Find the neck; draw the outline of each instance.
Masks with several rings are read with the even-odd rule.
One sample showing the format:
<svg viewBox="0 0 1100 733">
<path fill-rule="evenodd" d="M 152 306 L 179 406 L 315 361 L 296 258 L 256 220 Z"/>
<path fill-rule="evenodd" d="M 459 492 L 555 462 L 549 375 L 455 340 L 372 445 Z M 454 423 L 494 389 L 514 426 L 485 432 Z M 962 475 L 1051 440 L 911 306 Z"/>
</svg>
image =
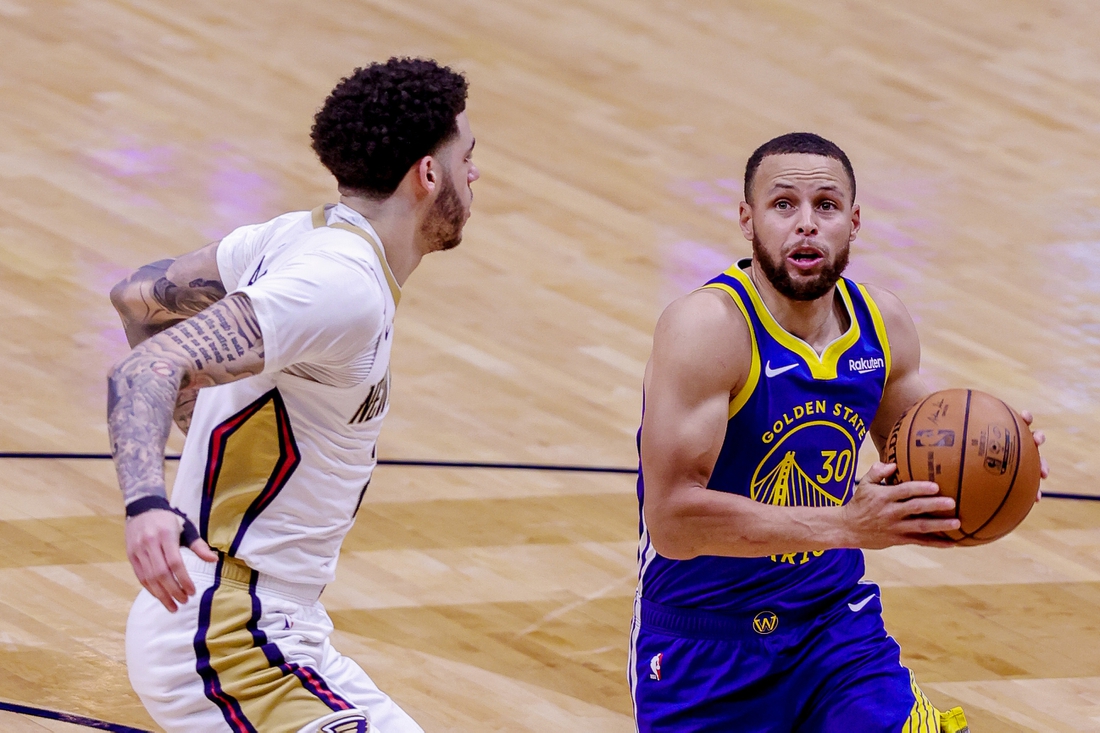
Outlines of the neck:
<svg viewBox="0 0 1100 733">
<path fill-rule="evenodd" d="M 381 240 L 387 262 L 398 284 L 402 286 L 417 266 L 424 254 L 418 246 L 418 224 L 419 218 L 403 196 L 394 195 L 382 200 L 353 195 L 341 195 L 340 202 L 364 216 L 375 230 Z"/>
<path fill-rule="evenodd" d="M 836 296 L 836 286 L 819 298 L 809 301 L 794 300 L 779 293 L 763 273 L 754 258 L 748 274 L 766 307 L 778 323 L 784 330 L 805 342 L 820 354 L 848 328 L 849 314 Z"/>
</svg>

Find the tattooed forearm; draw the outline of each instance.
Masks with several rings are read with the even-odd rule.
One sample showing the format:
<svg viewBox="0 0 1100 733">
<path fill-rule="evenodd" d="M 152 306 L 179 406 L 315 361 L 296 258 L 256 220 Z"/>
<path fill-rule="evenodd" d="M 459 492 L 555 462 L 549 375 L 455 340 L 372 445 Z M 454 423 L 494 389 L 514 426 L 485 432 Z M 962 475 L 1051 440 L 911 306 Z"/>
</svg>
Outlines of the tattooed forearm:
<svg viewBox="0 0 1100 733">
<path fill-rule="evenodd" d="M 108 380 L 108 424 L 114 460 L 125 503 L 146 495 L 166 496 L 163 466 L 164 449 L 184 369 L 147 348 L 139 347 L 112 371 Z"/>
<path fill-rule="evenodd" d="M 140 345 L 111 372 L 108 381 L 108 422 L 114 459 L 124 497 L 127 502 L 146 494 L 164 495 L 163 454 L 174 412 L 177 420 L 184 419 L 183 430 L 189 425 L 195 397 L 201 388 L 230 382 L 261 373 L 264 367 L 264 349 L 260 327 L 250 300 L 244 295 L 234 294 L 189 319 L 170 328 Z"/>
</svg>

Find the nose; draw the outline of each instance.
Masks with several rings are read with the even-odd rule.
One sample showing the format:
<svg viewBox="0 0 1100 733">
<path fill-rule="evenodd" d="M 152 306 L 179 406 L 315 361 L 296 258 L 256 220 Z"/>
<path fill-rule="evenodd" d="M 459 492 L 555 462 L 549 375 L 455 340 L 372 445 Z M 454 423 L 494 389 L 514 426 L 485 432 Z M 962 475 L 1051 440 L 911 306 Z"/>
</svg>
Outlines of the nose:
<svg viewBox="0 0 1100 733">
<path fill-rule="evenodd" d="M 472 183 L 480 178 L 480 172 L 476 165 L 471 165 L 468 174 L 468 183 Z"/>
<path fill-rule="evenodd" d="M 810 205 L 800 207 L 798 227 L 796 231 L 799 235 L 806 236 L 815 236 L 818 232 L 814 208 Z"/>
</svg>

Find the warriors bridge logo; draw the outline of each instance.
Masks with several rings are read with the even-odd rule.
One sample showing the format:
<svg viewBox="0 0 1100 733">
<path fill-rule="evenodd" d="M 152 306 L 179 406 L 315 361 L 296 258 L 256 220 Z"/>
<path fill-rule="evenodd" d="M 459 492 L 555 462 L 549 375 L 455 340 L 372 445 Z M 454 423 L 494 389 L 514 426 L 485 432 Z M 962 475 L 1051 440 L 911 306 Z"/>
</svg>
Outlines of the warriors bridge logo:
<svg viewBox="0 0 1100 733">
<path fill-rule="evenodd" d="M 854 410 L 839 404 L 828 405 L 822 400 L 796 406 L 778 420 L 761 438 L 762 444 L 771 447 L 755 470 L 750 483 L 750 499 L 775 506 L 800 506 L 819 507 L 840 506 L 850 498 L 856 466 L 858 448 L 855 435 L 862 439 L 866 432 L 866 425 Z M 771 556 L 772 561 L 783 564 L 802 565 L 822 555 L 824 551 L 810 551 Z M 843 424 L 852 425 L 850 432 Z"/>
<path fill-rule="evenodd" d="M 759 464 L 752 478 L 749 498 L 763 503 L 781 506 L 837 506 L 845 503 L 851 489 L 856 460 L 857 446 L 851 435 L 835 423 L 822 420 L 813 420 L 784 433 Z"/>
</svg>

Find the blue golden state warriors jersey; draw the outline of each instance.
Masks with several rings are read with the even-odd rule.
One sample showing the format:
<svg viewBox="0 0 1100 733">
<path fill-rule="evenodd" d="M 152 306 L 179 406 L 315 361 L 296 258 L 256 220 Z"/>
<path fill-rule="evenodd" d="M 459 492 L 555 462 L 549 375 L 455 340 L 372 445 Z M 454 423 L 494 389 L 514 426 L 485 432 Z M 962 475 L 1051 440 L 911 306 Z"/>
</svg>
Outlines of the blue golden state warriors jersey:
<svg viewBox="0 0 1100 733">
<path fill-rule="evenodd" d="M 883 322 L 877 306 L 862 286 L 842 278 L 836 288 L 850 317 L 850 328 L 820 355 L 804 342 L 783 330 L 767 309 L 742 267 L 744 260 L 703 286 L 727 292 L 748 321 L 752 338 L 751 367 L 745 386 L 732 398 L 724 442 L 707 488 L 742 495 L 763 503 L 781 506 L 837 507 L 850 501 L 854 490 L 858 451 L 878 408 L 890 367 L 890 353 Z M 760 558 L 702 556 L 682 561 L 662 557 L 652 548 L 642 513 L 640 527 L 638 595 L 643 599 L 666 606 L 730 612 L 766 607 L 774 611 L 802 606 L 847 592 L 861 579 L 864 571 L 862 551 L 852 549 L 792 553 Z M 639 510 L 644 506 L 644 475 L 638 473 Z"/>
</svg>

